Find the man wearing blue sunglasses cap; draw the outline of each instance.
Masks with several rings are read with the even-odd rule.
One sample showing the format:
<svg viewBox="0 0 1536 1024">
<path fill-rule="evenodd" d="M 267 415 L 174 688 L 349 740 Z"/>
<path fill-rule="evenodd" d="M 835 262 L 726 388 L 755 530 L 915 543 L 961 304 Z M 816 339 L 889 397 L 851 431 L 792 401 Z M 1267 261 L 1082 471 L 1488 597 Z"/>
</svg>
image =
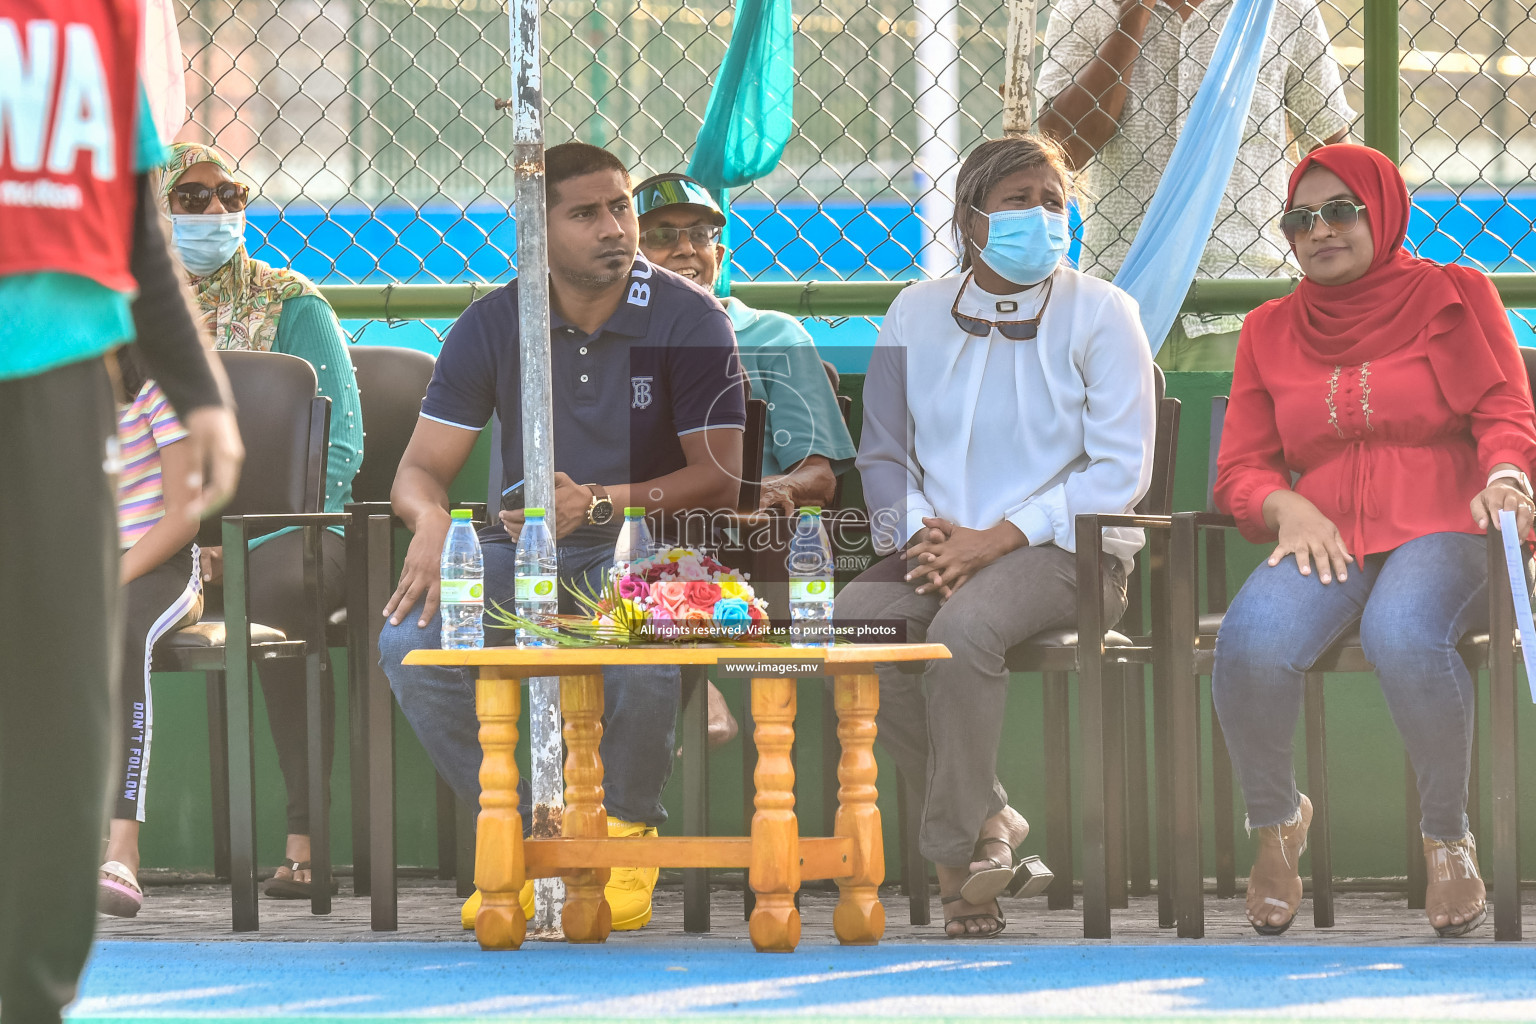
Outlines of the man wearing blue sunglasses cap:
<svg viewBox="0 0 1536 1024">
<path fill-rule="evenodd" d="M 780 312 L 755 310 L 733 296 L 722 299 L 733 326 L 753 397 L 765 399 L 769 408 L 765 438 L 761 508 L 779 508 L 789 515 L 802 505 L 830 505 L 840 475 L 852 466 L 856 451 L 840 412 L 832 384 L 808 332 L 796 318 Z M 709 192 L 695 179 L 677 173 L 652 176 L 639 184 L 633 193 L 640 226 L 639 248 L 647 259 L 712 291 L 727 251 L 719 239 L 727 218 Z"/>
</svg>

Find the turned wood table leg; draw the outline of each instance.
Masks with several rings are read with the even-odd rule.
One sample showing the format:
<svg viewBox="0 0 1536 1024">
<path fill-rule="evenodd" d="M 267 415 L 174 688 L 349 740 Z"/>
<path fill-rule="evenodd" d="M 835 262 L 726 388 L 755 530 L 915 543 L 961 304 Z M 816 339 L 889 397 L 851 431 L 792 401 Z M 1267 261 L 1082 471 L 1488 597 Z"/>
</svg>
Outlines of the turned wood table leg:
<svg viewBox="0 0 1536 1024">
<path fill-rule="evenodd" d="M 604 772 L 599 750 L 602 733 L 601 717 L 604 709 L 604 684 L 601 672 L 564 676 L 560 680 L 561 711 L 567 754 L 564 771 L 566 784 L 562 835 L 569 838 L 602 838 L 608 836 L 603 784 Z M 601 943 L 607 939 L 612 927 L 612 912 L 603 892 L 611 874 L 609 868 L 579 870 L 565 873 L 566 897 L 562 915 L 562 929 L 568 941 L 575 943 Z"/>
<path fill-rule="evenodd" d="M 793 952 L 799 941 L 802 921 L 793 901 L 800 884 L 799 832 L 794 807 L 794 768 L 791 756 L 796 708 L 796 680 L 792 678 L 759 678 L 752 680 L 752 712 L 755 725 L 754 737 L 758 758 L 755 773 L 755 813 L 752 820 L 749 884 L 756 897 L 749 924 L 749 934 L 757 951 Z"/>
<path fill-rule="evenodd" d="M 840 784 L 834 834 L 853 840 L 848 876 L 837 879 L 840 895 L 834 914 L 834 930 L 841 943 L 848 945 L 875 945 L 883 935 L 886 915 L 877 893 L 885 874 L 881 819 L 877 800 L 877 769 L 873 749 L 876 732 L 875 718 L 879 704 L 879 680 L 874 674 L 836 676 L 834 686 L 834 704 L 838 720 L 837 733 L 842 748 L 837 773 Z"/>
<path fill-rule="evenodd" d="M 522 821 L 518 809 L 518 770 L 514 756 L 518 735 L 521 694 L 521 680 L 480 677 L 476 689 L 476 708 L 480 723 L 479 737 L 484 755 L 480 772 L 481 791 L 477 836 L 475 882 L 483 897 L 475 924 L 476 937 L 483 950 L 519 949 L 526 935 L 526 921 L 519 902 L 519 892 L 526 879 Z"/>
</svg>

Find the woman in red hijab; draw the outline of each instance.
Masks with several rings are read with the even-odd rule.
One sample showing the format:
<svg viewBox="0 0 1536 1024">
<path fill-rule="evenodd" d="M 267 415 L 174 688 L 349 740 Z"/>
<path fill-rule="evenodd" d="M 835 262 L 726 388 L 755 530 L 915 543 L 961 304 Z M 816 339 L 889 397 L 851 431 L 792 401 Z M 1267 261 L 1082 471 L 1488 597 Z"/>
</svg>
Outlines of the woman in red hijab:
<svg viewBox="0 0 1536 1024">
<path fill-rule="evenodd" d="M 1295 789 L 1291 742 L 1307 669 L 1355 624 L 1417 774 L 1429 887 L 1425 906 L 1432 926 L 1443 936 L 1464 935 L 1485 920 L 1485 893 L 1465 812 L 1475 682 L 1455 649 L 1462 636 L 1487 626 L 1486 530 L 1502 509 L 1515 510 L 1522 537 L 1532 528 L 1533 502 L 1528 474 L 1536 464 L 1536 421 L 1525 370 L 1503 307 L 1489 279 L 1470 267 L 1437 265 L 1404 251 L 1411 203 L 1394 163 L 1375 150 L 1347 144 L 1322 147 L 1302 160 L 1293 174 L 1281 224 L 1305 276 L 1294 294 L 1267 304 L 1248 317 L 1241 336 L 1218 464 L 1216 500 L 1251 541 L 1278 542 L 1270 558 L 1249 577 L 1224 618 L 1216 649 L 1212 692 L 1259 844 L 1247 894 L 1247 916 L 1260 934 L 1278 934 L 1291 925 L 1303 895 L 1297 863 L 1311 818 L 1311 803 Z"/>
</svg>

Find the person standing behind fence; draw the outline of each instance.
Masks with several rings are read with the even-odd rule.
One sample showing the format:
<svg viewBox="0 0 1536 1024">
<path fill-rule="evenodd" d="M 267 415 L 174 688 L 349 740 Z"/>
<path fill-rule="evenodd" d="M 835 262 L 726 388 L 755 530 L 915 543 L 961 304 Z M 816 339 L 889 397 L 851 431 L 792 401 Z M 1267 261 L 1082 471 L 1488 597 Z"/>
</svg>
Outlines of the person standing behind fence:
<svg viewBox="0 0 1536 1024">
<path fill-rule="evenodd" d="M 96 910 L 96 878 L 115 742 L 116 685 L 121 639 L 115 476 L 118 453 L 110 353 L 132 338 L 186 428 L 188 516 L 210 513 L 233 491 L 243 454 L 222 374 L 205 353 L 159 226 L 145 172 L 164 156 L 137 80 L 138 5 L 117 0 L 0 0 L 0 65 L 38 88 L 43 104 L 19 102 L 7 119 L 0 159 L 0 501 L 0 1020 L 7 1024 L 54 1024 L 73 995 L 92 940 Z"/>
<path fill-rule="evenodd" d="M 1068 241 L 1066 212 L 1072 186 L 1063 153 L 1049 138 L 1030 136 L 985 142 L 967 157 L 957 176 L 954 228 L 966 273 L 912 285 L 897 296 L 884 319 L 864 389 L 865 417 L 858 459 L 880 561 L 837 594 L 835 617 L 846 624 L 887 619 L 904 627 L 907 640 L 945 643 L 954 657 L 931 662 L 921 676 L 880 665 L 879 740 L 909 784 L 923 787 L 920 851 L 936 865 L 948 937 L 989 939 L 1003 933 L 1006 921 L 997 899 L 1011 884 L 1028 823 L 1011 805 L 995 771 L 1008 692 L 1007 649 L 1041 631 L 1071 624 L 1080 586 L 1101 595 L 1108 627 L 1126 610 L 1127 568 L 1143 541 L 1141 530 L 1107 529 L 1101 566 L 1091 581 L 1076 578 L 1074 521 L 1078 513 L 1126 513 L 1150 487 L 1156 404 L 1153 368 L 1134 300 L 1114 286 L 1061 265 Z"/>
<path fill-rule="evenodd" d="M 279 352 L 307 360 L 316 372 L 319 395 L 331 401 L 324 511 L 341 512 L 352 499 L 352 481 L 363 459 L 363 425 L 360 399 L 345 336 L 332 309 L 313 284 L 291 269 L 272 266 L 248 256 L 244 240 L 250 187 L 234 179 L 235 168 L 223 154 L 206 144 L 178 143 L 159 181 L 160 200 L 171 221 L 171 235 L 217 349 Z M 304 665 L 298 658 L 264 662 L 258 673 L 287 794 L 286 859 L 263 889 L 269 898 L 310 900 L 309 864 L 310 846 L 307 728 Z M 252 540 L 247 572 L 251 588 L 250 619 L 280 630 L 291 640 L 313 641 L 304 593 L 302 533 L 290 529 Z M 345 601 L 345 547 L 340 526 L 321 533 L 324 607 L 329 613 Z M 322 691 L 325 774 L 329 776 L 334 749 L 334 689 L 328 677 Z M 222 581 L 222 547 L 201 549 L 202 582 L 215 586 Z"/>
<path fill-rule="evenodd" d="M 1258 847 L 1247 890 L 1247 917 L 1260 934 L 1278 934 L 1289 928 L 1304 894 L 1296 863 L 1311 821 L 1311 804 L 1294 784 L 1292 741 L 1308 669 L 1354 624 L 1416 772 L 1428 880 L 1425 906 L 1431 925 L 1443 936 L 1465 935 L 1486 917 L 1485 894 L 1466 813 L 1470 755 L 1475 726 L 1475 679 L 1456 649 L 1465 635 L 1488 628 L 1488 570 L 1484 536 L 1502 510 L 1515 511 L 1521 537 L 1532 528 L 1533 500 L 1528 475 L 1536 464 L 1536 424 L 1526 372 L 1509 322 L 1493 283 L 1474 268 L 1421 261 L 1403 249 L 1411 205 L 1403 179 L 1389 158 L 1367 147 L 1345 145 L 1320 148 L 1303 160 L 1292 177 L 1282 224 L 1306 276 L 1294 294 L 1256 309 L 1244 326 L 1217 465 L 1216 506 L 1233 515 L 1247 540 L 1279 543 L 1238 592 L 1219 630 L 1212 676 L 1213 696 Z"/>
<path fill-rule="evenodd" d="M 1051 7 L 1037 87 L 1040 129 L 1063 143 L 1074 165 L 1083 171 L 1090 202 L 1079 202 L 1083 218 L 1080 270 L 1110 279 L 1119 271 L 1158 185 L 1236 0 L 1059 0 Z M 1274 214 L 1284 200 L 1292 144 L 1303 154 L 1321 145 L 1345 140 L 1354 114 L 1344 99 L 1338 66 L 1329 52 L 1327 31 L 1315 0 L 1276 0 L 1243 139 L 1196 276 L 1208 278 L 1295 276 Z M 1176 320 L 1156 359 L 1164 369 L 1230 371 L 1234 362 L 1241 316 L 1186 314 Z"/>
</svg>

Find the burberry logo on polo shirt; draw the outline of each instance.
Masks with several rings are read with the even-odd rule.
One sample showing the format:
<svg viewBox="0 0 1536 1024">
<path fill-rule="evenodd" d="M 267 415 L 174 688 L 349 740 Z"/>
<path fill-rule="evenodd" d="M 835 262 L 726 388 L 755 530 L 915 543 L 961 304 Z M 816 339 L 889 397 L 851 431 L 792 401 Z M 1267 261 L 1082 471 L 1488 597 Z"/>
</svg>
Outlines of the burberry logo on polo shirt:
<svg viewBox="0 0 1536 1024">
<path fill-rule="evenodd" d="M 653 376 L 635 376 L 631 378 L 632 390 L 632 409 L 647 409 L 652 402 L 651 382 L 655 380 Z"/>
</svg>

